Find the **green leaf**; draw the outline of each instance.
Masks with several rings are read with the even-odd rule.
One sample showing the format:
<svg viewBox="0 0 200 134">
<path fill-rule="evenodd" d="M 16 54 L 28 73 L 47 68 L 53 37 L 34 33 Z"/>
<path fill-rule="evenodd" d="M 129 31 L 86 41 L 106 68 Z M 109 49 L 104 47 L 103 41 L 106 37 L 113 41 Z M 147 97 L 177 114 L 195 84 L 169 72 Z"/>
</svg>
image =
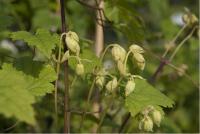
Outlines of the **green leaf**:
<svg viewBox="0 0 200 134">
<path fill-rule="evenodd" d="M 52 29 L 58 30 L 57 29 L 59 28 L 60 20 L 59 16 L 55 14 L 53 14 L 50 10 L 46 9 L 42 9 L 40 10 L 36 10 L 35 14 L 32 21 L 33 21 L 33 27 L 36 28 L 42 28 L 40 27 L 51 30 Z"/>
<path fill-rule="evenodd" d="M 27 82 L 27 88 L 33 95 L 38 96 L 42 96 L 46 94 L 46 93 L 50 93 L 54 90 L 54 86 L 51 82 L 55 81 L 57 77 L 56 73 L 53 68 L 52 66 L 48 65 L 44 65 L 44 63 L 42 62 L 37 61 L 33 61 L 31 57 L 26 56 L 24 57 L 19 58 L 14 61 L 14 66 L 17 70 L 22 71 L 28 76 L 26 76 Z"/>
<path fill-rule="evenodd" d="M 49 31 L 48 31 L 44 29 L 38 29 L 35 35 L 32 35 L 31 33 L 24 31 L 13 32 L 11 36 L 12 39 L 15 40 L 23 40 L 23 41 L 28 43 L 29 46 L 35 46 L 42 54 L 48 58 L 50 58 L 50 56 L 53 48 L 54 49 L 55 47 L 57 43 L 58 45 L 58 40 L 57 36 L 53 35 L 50 34 Z"/>
<path fill-rule="evenodd" d="M 144 37 L 144 26 L 143 21 L 139 15 L 136 12 L 133 7 L 134 7 L 134 4 L 126 0 L 106 0 L 105 3 L 105 13 L 107 18 L 112 22 L 116 32 L 120 35 L 124 36 L 130 41 L 128 42 L 133 42 L 138 41 L 136 42 L 141 42 Z M 119 34 L 118 30 L 119 31 L 122 32 Z"/>
<path fill-rule="evenodd" d="M 43 96 L 47 93 L 51 93 L 54 89 L 54 85 L 51 83 L 49 83 L 55 81 L 57 77 L 56 74 L 55 70 L 49 65 L 47 65 L 43 67 L 40 73 L 38 78 L 34 78 L 30 77 L 26 79 L 29 79 L 29 82 L 27 83 L 27 87 L 26 87 L 33 95 L 38 96 Z"/>
<path fill-rule="evenodd" d="M 147 106 L 150 105 L 157 107 L 159 106 L 166 107 L 172 107 L 174 103 L 171 99 L 166 96 L 152 86 L 146 81 L 144 80 L 136 79 L 135 82 L 136 82 L 136 86 L 134 92 L 133 92 L 126 98 L 125 103 L 126 106 L 128 110 L 131 114 L 133 116 L 135 116 L 137 114 Z"/>
<path fill-rule="evenodd" d="M 7 117 L 15 117 L 21 121 L 23 121 L 30 124 L 35 124 L 34 113 L 34 109 L 33 111 L 32 105 L 35 101 L 34 96 L 27 90 L 26 89 L 26 80 L 23 73 L 13 68 L 12 65 L 8 64 L 4 64 L 2 68 L 2 70 L 0 70 L 0 108 L 0 113 L 4 114 Z"/>
<path fill-rule="evenodd" d="M 18 58 L 14 60 L 14 64 L 13 65 L 17 70 L 22 71 L 24 71 L 22 72 L 28 75 L 30 75 L 34 77 L 38 77 L 41 70 L 44 66 L 44 63 L 39 61 L 34 61 L 33 62 L 32 57 L 28 56 L 25 56 Z"/>
<path fill-rule="evenodd" d="M 54 86 L 51 82 L 55 81 L 57 77 L 56 78 L 56 74 L 54 70 L 50 65 L 46 65 L 42 67 L 37 77 L 33 77 L 30 72 L 30 70 L 26 70 L 26 74 L 22 72 L 24 68 L 20 68 L 18 65 L 16 70 L 12 65 L 8 64 L 4 64 L 1 70 L 0 71 L 0 108 L 0 113 L 4 114 L 7 117 L 16 117 L 18 120 L 23 121 L 30 124 L 35 124 L 34 113 L 32 106 L 32 105 L 35 101 L 34 95 L 35 96 L 42 96 L 46 94 L 46 93 L 50 93 L 54 90 Z"/>
</svg>

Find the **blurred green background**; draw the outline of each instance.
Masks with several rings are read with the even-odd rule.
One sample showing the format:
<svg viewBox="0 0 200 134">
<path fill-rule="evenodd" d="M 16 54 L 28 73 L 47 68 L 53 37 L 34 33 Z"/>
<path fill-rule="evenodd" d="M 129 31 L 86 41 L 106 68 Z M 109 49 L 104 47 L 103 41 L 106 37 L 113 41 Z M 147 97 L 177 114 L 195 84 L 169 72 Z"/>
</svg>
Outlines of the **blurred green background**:
<svg viewBox="0 0 200 134">
<path fill-rule="evenodd" d="M 154 57 L 152 53 L 161 57 L 165 50 L 165 44 L 171 40 L 183 25 L 180 15 L 184 14 L 184 8 L 187 8 L 198 17 L 199 6 L 198 0 L 113 0 L 105 0 L 105 13 L 109 20 L 105 22 L 104 32 L 105 40 L 105 46 L 111 43 L 120 42 L 125 48 L 134 43 L 141 44 L 150 51 L 145 52 L 146 66 L 144 71 L 141 75 L 145 78 L 150 78 L 155 71 L 159 64 L 159 60 Z M 198 37 L 194 34 L 190 40 L 186 42 L 177 54 L 172 62 L 175 66 L 180 67 L 186 66 L 185 70 L 190 78 L 180 74 L 175 70 L 166 65 L 164 69 L 154 85 L 158 89 L 175 101 L 175 106 L 171 109 L 165 109 L 166 114 L 160 128 L 156 128 L 154 132 L 180 133 L 185 132 L 199 133 L 199 88 L 193 83 L 198 83 L 199 79 L 199 52 Z M 38 28 L 44 28 L 54 32 L 60 33 L 61 24 L 60 17 L 59 0 L 0 0 L 0 64 L 12 57 L 23 55 L 27 55 L 31 53 L 29 48 L 22 42 L 13 42 L 8 38 L 10 32 L 22 30 L 33 32 Z M 93 49 L 94 45 L 96 17 L 95 10 L 83 5 L 76 0 L 66 0 L 66 18 L 68 29 L 72 30 L 78 33 L 81 39 L 88 39 Z M 54 123 L 54 112 L 53 95 L 47 95 L 43 98 L 39 98 L 38 103 L 34 106 L 36 110 L 38 124 L 35 128 L 24 123 L 18 123 L 11 129 L 5 132 L 62 132 L 63 128 L 63 115 L 62 110 L 60 110 L 58 127 L 55 130 Z M 82 101 L 80 96 L 84 96 L 84 91 L 80 89 L 80 83 L 73 87 L 79 90 L 71 94 L 72 106 L 83 106 Z M 112 127 L 119 127 L 118 115 L 114 122 L 108 118 L 101 132 L 118 132 Z M 17 121 L 14 119 L 8 119 L 0 114 L 0 131 L 12 126 Z M 137 121 L 132 118 L 126 126 L 126 132 L 138 132 Z M 80 118 L 76 115 L 72 115 L 72 132 L 77 132 L 78 124 Z M 87 132 L 95 118 L 89 117 L 84 128 L 83 132 Z M 60 109 L 63 109 L 62 98 L 60 94 Z M 93 0 L 86 1 L 90 4 L 94 3 Z M 122 110 L 119 114 L 123 115 L 126 111 Z M 181 38 L 185 38 L 183 34 Z"/>
</svg>

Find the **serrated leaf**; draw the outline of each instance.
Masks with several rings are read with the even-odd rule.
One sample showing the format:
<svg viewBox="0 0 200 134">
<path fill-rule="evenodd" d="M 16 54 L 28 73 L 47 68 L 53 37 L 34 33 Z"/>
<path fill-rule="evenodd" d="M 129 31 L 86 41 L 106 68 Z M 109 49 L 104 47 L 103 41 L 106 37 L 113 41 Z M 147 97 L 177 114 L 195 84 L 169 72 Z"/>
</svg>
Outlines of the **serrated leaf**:
<svg viewBox="0 0 200 134">
<path fill-rule="evenodd" d="M 156 89 L 152 86 L 146 81 L 144 80 L 137 79 L 135 80 L 136 86 L 134 92 L 133 92 L 128 96 L 126 98 L 125 103 L 126 107 L 133 117 L 134 116 L 137 114 L 147 106 L 150 105 L 157 107 L 157 106 L 168 107 L 172 107 L 174 103 L 172 100 Z"/>
<path fill-rule="evenodd" d="M 31 57 L 26 56 L 24 57 L 19 58 L 14 61 L 14 66 L 17 70 L 22 71 L 27 75 L 27 88 L 33 95 L 38 96 L 42 96 L 46 94 L 46 93 L 50 93 L 54 90 L 54 86 L 51 82 L 55 81 L 57 77 L 56 73 L 53 68 L 52 66 L 48 65 L 44 65 L 44 62 L 37 61 L 33 61 Z M 32 77 L 29 77 L 30 76 Z"/>
<path fill-rule="evenodd" d="M 27 85 L 27 89 L 34 95 L 37 96 L 42 96 L 46 94 L 46 93 L 50 93 L 54 90 L 54 86 L 51 82 L 55 81 L 57 77 L 56 74 L 55 70 L 49 65 L 47 65 L 43 67 L 40 73 L 38 78 L 34 78 L 33 80 L 32 76 L 30 79 L 29 77 L 30 81 Z"/>
<path fill-rule="evenodd" d="M 29 46 L 35 46 L 42 54 L 48 58 L 50 58 L 51 53 L 53 48 L 55 48 L 55 47 L 58 42 L 57 36 L 53 35 L 50 34 L 48 30 L 42 29 L 38 29 L 35 35 L 32 35 L 31 33 L 24 31 L 13 32 L 11 36 L 12 39 L 15 40 L 23 40 L 23 41 L 28 43 Z"/>
<path fill-rule="evenodd" d="M 23 73 L 13 68 L 12 65 L 8 64 L 4 64 L 1 71 L 0 72 L 0 113 L 4 114 L 7 117 L 15 117 L 21 121 L 23 121 L 30 124 L 35 124 L 34 113 L 34 109 L 33 111 L 32 105 L 35 101 L 34 96 L 27 90 L 26 89 L 26 80 Z"/>
<path fill-rule="evenodd" d="M 4 64 L 1 70 L 0 71 L 0 106 L 0 113 L 4 114 L 7 117 L 16 117 L 18 120 L 23 121 L 30 124 L 35 124 L 34 113 L 32 106 L 32 105 L 35 101 L 34 95 L 35 96 L 42 96 L 46 94 L 46 93 L 50 93 L 54 90 L 54 86 L 51 82 L 55 81 L 56 79 L 56 74 L 54 70 L 50 65 L 46 65 L 42 67 L 38 75 L 32 76 L 30 70 L 24 70 L 29 72 L 27 73 L 26 71 L 26 74 L 22 72 L 24 68 L 24 66 L 20 66 L 23 67 L 17 66 L 18 70 L 13 67 L 12 65 L 8 64 Z"/>
</svg>

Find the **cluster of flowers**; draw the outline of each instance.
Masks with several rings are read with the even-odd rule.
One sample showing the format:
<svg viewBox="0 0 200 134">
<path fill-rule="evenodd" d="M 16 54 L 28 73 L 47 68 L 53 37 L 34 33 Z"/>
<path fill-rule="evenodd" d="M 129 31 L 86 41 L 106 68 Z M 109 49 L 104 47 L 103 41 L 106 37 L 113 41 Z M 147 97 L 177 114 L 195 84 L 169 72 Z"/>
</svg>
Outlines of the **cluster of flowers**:
<svg viewBox="0 0 200 134">
<path fill-rule="evenodd" d="M 130 46 L 128 52 L 118 44 L 110 44 L 107 48 L 112 46 L 111 52 L 113 59 L 116 63 L 119 73 L 122 77 L 127 78 L 127 80 L 125 88 L 125 95 L 127 96 L 134 91 L 135 87 L 135 83 L 134 79 L 136 78 L 143 79 L 141 76 L 137 75 L 132 75 L 128 70 L 126 66 L 129 57 L 130 55 L 132 59 L 139 69 L 143 70 L 145 66 L 145 60 L 143 56 L 144 51 L 142 47 L 139 46 L 134 44 Z M 78 35 L 74 32 L 70 31 L 67 33 L 65 33 L 66 37 L 65 39 L 67 46 L 69 50 L 63 55 L 61 62 L 65 61 L 71 57 L 75 57 L 76 58 L 78 62 L 75 70 L 77 75 L 83 75 L 84 73 L 84 66 L 81 62 L 82 59 L 79 56 L 80 52 L 79 39 Z M 141 129 L 145 131 L 152 131 L 153 127 L 153 123 L 154 123 L 158 126 L 160 125 L 161 119 L 162 118 L 161 113 L 152 106 L 148 106 L 147 108 L 140 113 L 140 118 L 139 129 Z M 114 92 L 117 87 L 119 83 L 119 82 L 115 76 L 109 75 L 109 73 L 103 68 L 98 69 L 94 70 L 95 76 L 95 83 L 97 87 L 102 88 L 105 86 L 107 92 L 111 93 Z M 112 77 L 112 79 L 106 83 L 106 75 L 108 75 Z"/>
<path fill-rule="evenodd" d="M 156 110 L 153 106 L 149 106 L 143 110 L 140 114 L 140 118 L 139 127 L 140 130 L 149 131 L 153 131 L 153 126 L 154 122 L 159 128 L 162 119 L 162 115 L 161 115 L 160 111 Z"/>
<path fill-rule="evenodd" d="M 118 44 L 111 44 L 108 46 L 112 46 L 112 48 L 111 53 L 115 62 L 117 63 L 117 67 L 119 71 L 120 75 L 124 76 L 122 77 L 127 77 L 128 79 L 125 89 L 125 95 L 127 96 L 135 89 L 135 85 L 134 78 L 142 78 L 142 77 L 128 73 L 126 66 L 128 57 L 132 54 L 132 58 L 140 69 L 143 70 L 145 66 L 145 60 L 142 54 L 144 53 L 144 49 L 139 46 L 134 44 L 129 47 L 129 51 L 128 52 Z M 78 63 L 76 66 L 76 74 L 79 75 L 83 75 L 84 73 L 84 66 L 81 62 L 81 58 L 79 56 L 80 53 L 79 38 L 77 34 L 74 32 L 70 31 L 67 33 L 65 33 L 65 39 L 67 46 L 69 50 L 66 52 L 65 53 L 62 58 L 61 61 L 62 62 L 66 60 L 71 57 L 76 57 L 77 61 L 78 59 Z M 109 74 L 104 70 L 106 69 L 101 69 L 97 71 L 96 74 L 95 82 L 98 87 L 102 89 L 105 84 L 105 76 Z M 117 78 L 113 76 L 112 80 L 108 81 L 105 87 L 106 87 L 107 91 L 111 93 L 117 88 L 118 83 Z M 72 53 L 73 55 L 70 54 Z"/>
<path fill-rule="evenodd" d="M 142 80 L 142 77 L 137 75 L 133 75 L 128 72 L 126 66 L 129 55 L 132 54 L 132 58 L 140 69 L 143 70 L 145 66 L 145 60 L 142 54 L 144 53 L 144 50 L 139 46 L 134 44 L 129 47 L 129 51 L 127 53 L 126 50 L 119 45 L 117 44 L 111 44 L 107 47 L 112 47 L 111 52 L 113 58 L 117 65 L 117 68 L 121 76 L 128 78 L 128 80 L 125 87 L 125 95 L 127 96 L 134 91 L 135 87 L 135 83 L 134 78 L 141 78 Z M 105 75 L 107 75 L 105 71 L 106 70 L 100 70 L 97 74 L 96 81 L 96 85 L 101 88 L 104 86 L 105 82 Z M 117 78 L 115 77 L 113 77 L 113 79 L 109 81 L 106 85 L 106 87 L 107 91 L 112 93 L 117 87 L 118 83 Z"/>
</svg>

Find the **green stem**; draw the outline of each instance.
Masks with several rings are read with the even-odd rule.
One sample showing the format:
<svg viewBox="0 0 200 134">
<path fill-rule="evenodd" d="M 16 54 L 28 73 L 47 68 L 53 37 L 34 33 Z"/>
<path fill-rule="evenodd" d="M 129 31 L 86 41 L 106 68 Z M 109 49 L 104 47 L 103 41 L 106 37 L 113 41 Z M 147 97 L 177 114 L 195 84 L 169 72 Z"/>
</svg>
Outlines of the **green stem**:
<svg viewBox="0 0 200 134">
<path fill-rule="evenodd" d="M 128 51 L 127 55 L 126 55 L 124 63 L 124 68 L 126 72 L 126 66 L 128 58 L 131 53 L 131 51 Z"/>
<path fill-rule="evenodd" d="M 199 88 L 199 84 L 192 79 L 192 77 L 185 72 L 185 73 L 182 74 L 185 76 L 186 76 L 186 78 L 190 80 L 194 85 L 195 87 Z M 169 66 L 179 72 L 182 72 L 180 69 L 172 64 L 168 63 L 170 64 L 166 64 Z"/>
<path fill-rule="evenodd" d="M 76 56 L 69 56 L 69 58 L 74 58 L 79 62 L 77 63 L 81 63 L 81 61 L 80 57 Z"/>
<path fill-rule="evenodd" d="M 103 52 L 100 60 L 101 64 L 103 60 L 103 59 L 105 55 L 105 54 L 109 48 L 114 46 L 116 45 L 111 44 L 107 46 Z"/>
<path fill-rule="evenodd" d="M 71 83 L 70 88 L 71 90 L 73 86 L 74 85 L 77 79 L 77 75 L 75 75 L 75 76 Z"/>
<path fill-rule="evenodd" d="M 183 26 L 172 40 L 173 41 L 169 41 L 174 44 L 177 39 L 185 29 L 187 26 L 187 24 Z M 162 56 L 164 58 L 168 53 L 170 49 L 171 48 L 167 48 Z"/>
<path fill-rule="evenodd" d="M 55 117 L 56 127 L 57 125 L 58 108 L 57 103 L 57 98 L 58 90 L 57 92 L 58 88 L 59 75 L 60 69 L 60 64 L 61 56 L 61 52 L 62 46 L 61 48 L 62 42 L 62 37 L 64 36 L 61 36 L 60 41 L 59 50 L 58 55 L 58 59 L 59 63 L 57 63 L 56 67 L 56 71 L 57 79 L 55 83 L 55 90 L 54 94 L 55 100 L 54 99 L 55 103 L 54 101 L 55 105 L 55 113 L 56 113 Z"/>
<path fill-rule="evenodd" d="M 169 61 L 172 61 L 176 54 L 183 45 L 192 35 L 196 28 L 197 27 L 194 27 L 188 36 L 185 37 L 184 40 L 182 40 L 180 44 L 177 46 L 175 50 L 172 54 L 169 59 Z"/>
<path fill-rule="evenodd" d="M 88 108 L 92 94 L 95 84 L 95 79 L 94 79 L 90 88 L 89 91 L 87 99 L 86 107 Z M 79 131 L 80 132 L 83 125 L 83 123 L 85 118 L 86 112 L 86 108 L 84 111 L 80 122 Z"/>
<path fill-rule="evenodd" d="M 114 101 L 114 96 L 112 93 L 112 96 L 108 102 L 109 102 L 109 103 L 105 109 L 100 119 L 99 123 L 97 127 L 97 133 L 100 133 L 100 129 L 103 122 L 106 116 L 106 114 L 111 106 L 113 105 Z"/>
</svg>

